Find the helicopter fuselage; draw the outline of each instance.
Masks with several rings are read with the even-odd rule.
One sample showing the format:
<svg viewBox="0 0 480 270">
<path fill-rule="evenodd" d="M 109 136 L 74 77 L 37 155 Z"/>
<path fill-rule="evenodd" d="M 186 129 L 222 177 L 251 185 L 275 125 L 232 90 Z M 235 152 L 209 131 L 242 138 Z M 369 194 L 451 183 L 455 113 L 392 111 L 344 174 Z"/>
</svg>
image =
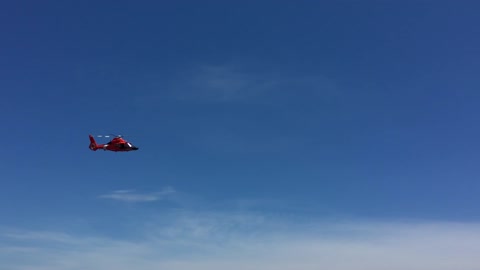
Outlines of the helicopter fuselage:
<svg viewBox="0 0 480 270">
<path fill-rule="evenodd" d="M 122 152 L 135 151 L 140 149 L 129 142 L 120 137 L 116 137 L 114 138 L 109 142 L 105 144 L 97 144 L 93 137 L 94 136 L 89 135 L 90 140 L 90 144 L 89 147 L 92 151 L 101 150 L 107 151 Z"/>
</svg>

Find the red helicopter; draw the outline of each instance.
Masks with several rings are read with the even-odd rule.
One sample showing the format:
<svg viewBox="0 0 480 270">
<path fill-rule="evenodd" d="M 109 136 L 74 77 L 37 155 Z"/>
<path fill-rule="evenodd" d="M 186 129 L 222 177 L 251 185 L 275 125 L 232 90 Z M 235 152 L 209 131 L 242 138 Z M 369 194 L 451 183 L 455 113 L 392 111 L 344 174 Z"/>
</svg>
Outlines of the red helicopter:
<svg viewBox="0 0 480 270">
<path fill-rule="evenodd" d="M 97 144 L 93 136 L 89 135 L 90 140 L 90 144 L 89 147 L 92 151 L 96 151 L 97 150 L 102 149 L 105 151 L 124 152 L 131 151 L 135 151 L 140 149 L 129 142 L 123 139 L 121 135 L 117 135 L 107 143 L 105 144 Z M 99 135 L 96 137 L 112 137 L 109 135 Z"/>
</svg>

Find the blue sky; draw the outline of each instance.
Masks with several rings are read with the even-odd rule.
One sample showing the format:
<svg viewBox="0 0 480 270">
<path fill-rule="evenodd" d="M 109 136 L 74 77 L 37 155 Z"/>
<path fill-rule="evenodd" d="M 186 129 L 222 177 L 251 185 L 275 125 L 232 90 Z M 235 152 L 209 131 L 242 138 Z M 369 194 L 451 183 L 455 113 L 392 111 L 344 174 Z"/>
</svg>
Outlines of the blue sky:
<svg viewBox="0 0 480 270">
<path fill-rule="evenodd" d="M 119 2 L 19 1 L 3 4 L 0 13 L 0 119 L 3 125 L 0 170 L 0 265 L 12 269 L 157 269 L 162 266 L 171 269 L 318 269 L 350 269 L 361 262 L 367 269 L 383 269 L 393 261 L 401 269 L 472 269 L 480 247 L 478 163 L 480 81 L 477 72 L 480 68 L 479 3 L 436 1 L 333 1 L 326 3 L 307 1 L 223 1 Z M 93 152 L 88 149 L 88 134 L 123 134 L 141 150 L 131 153 Z M 295 247 L 299 254 L 291 254 L 288 247 Z M 451 249 L 439 250 L 434 247 L 448 245 Z M 450 254 L 451 260 L 438 259 Z M 405 263 L 404 255 L 413 259 Z"/>
</svg>

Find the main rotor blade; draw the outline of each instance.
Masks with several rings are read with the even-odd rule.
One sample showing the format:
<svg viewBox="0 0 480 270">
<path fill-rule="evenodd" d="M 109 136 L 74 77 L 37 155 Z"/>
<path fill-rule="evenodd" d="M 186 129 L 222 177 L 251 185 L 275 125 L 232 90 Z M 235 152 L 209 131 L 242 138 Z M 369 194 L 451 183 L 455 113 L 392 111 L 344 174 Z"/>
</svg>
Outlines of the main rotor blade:
<svg viewBox="0 0 480 270">
<path fill-rule="evenodd" d="M 122 134 L 118 135 L 114 134 L 110 134 L 108 135 L 96 135 L 96 137 L 103 137 L 107 138 L 112 137 L 118 138 L 122 138 L 126 135 L 120 135 Z"/>
</svg>

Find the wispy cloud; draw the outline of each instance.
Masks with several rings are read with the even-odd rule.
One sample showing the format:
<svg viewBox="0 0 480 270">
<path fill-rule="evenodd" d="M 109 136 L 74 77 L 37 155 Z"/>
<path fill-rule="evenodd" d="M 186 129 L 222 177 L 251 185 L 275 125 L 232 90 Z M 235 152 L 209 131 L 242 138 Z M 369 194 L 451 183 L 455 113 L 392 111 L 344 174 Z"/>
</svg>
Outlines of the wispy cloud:
<svg viewBox="0 0 480 270">
<path fill-rule="evenodd" d="M 118 190 L 105 194 L 99 196 L 99 198 L 109 199 L 127 202 L 151 202 L 165 199 L 176 191 L 172 188 L 168 187 L 158 192 L 148 193 L 139 193 L 134 190 Z"/>
<path fill-rule="evenodd" d="M 290 102 L 300 96 L 303 101 L 313 99 L 317 101 L 322 100 L 329 100 L 339 94 L 338 89 L 333 81 L 322 75 L 300 75 L 288 74 L 278 71 L 260 70 L 246 66 L 236 65 L 201 65 L 184 71 L 181 77 L 170 78 L 170 81 L 161 83 L 153 82 L 151 87 L 153 92 L 149 95 L 137 100 L 143 107 L 147 104 L 157 105 L 159 100 L 172 100 L 202 103 L 240 103 L 275 104 L 285 102 Z"/>
<path fill-rule="evenodd" d="M 181 82 L 177 82 L 174 87 L 176 93 L 176 97 L 182 100 L 190 100 L 216 102 L 222 102 L 243 101 L 260 96 L 272 88 L 277 83 L 273 79 L 260 76 L 255 76 L 249 73 L 241 71 L 231 66 L 210 66 L 204 65 L 193 71 L 189 78 L 185 78 Z"/>
<path fill-rule="evenodd" d="M 322 108 L 333 108 L 332 104 L 342 106 L 342 93 L 333 80 L 321 74 L 294 74 L 279 70 L 263 70 L 252 65 L 243 65 L 236 63 L 220 65 L 200 65 L 185 69 L 180 75 L 170 78 L 149 78 L 150 83 L 141 82 L 149 85 L 149 93 L 135 98 L 139 110 L 164 110 L 173 116 L 168 118 L 176 125 L 188 125 L 191 132 L 185 132 L 179 135 L 184 141 L 194 147 L 216 153 L 275 153 L 309 149 L 309 145 L 319 138 L 306 131 L 307 128 L 313 127 L 325 119 L 328 123 L 336 116 L 325 113 L 314 113 Z M 196 106 L 210 106 L 204 110 L 199 110 Z M 169 111 L 173 104 L 175 111 Z"/>
<path fill-rule="evenodd" d="M 381 270 L 385 269 L 436 270 L 479 269 L 480 237 L 480 223 L 424 222 L 400 222 L 354 221 L 319 222 L 278 218 L 249 213 L 192 212 L 184 211 L 169 214 L 156 221 L 151 219 L 143 229 L 143 236 L 135 239 L 113 239 L 97 235 L 89 238 L 79 235 L 54 232 L 24 232 L 22 237 L 0 232 L 0 264 L 0 268 L 20 270 L 111 269 L 125 270 L 130 269 L 146 270 L 161 269 L 179 270 L 194 269 L 204 270 L 237 269 L 263 270 L 324 269 L 343 270 L 358 269 Z"/>
</svg>

